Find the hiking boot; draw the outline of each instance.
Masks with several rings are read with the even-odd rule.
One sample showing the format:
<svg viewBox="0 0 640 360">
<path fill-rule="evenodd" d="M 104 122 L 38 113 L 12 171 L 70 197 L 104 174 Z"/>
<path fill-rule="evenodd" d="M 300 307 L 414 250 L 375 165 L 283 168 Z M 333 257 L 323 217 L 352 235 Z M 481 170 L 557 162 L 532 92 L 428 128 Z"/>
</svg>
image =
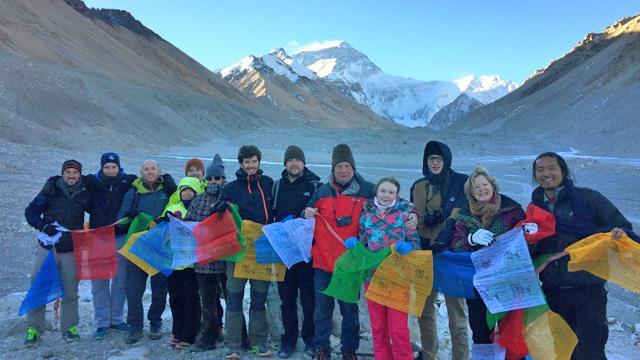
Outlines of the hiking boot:
<svg viewBox="0 0 640 360">
<path fill-rule="evenodd" d="M 194 349 L 195 352 L 201 352 L 208 351 L 216 349 L 216 345 L 215 341 L 211 342 L 203 341 L 202 338 L 201 338 L 196 341 Z"/>
<path fill-rule="evenodd" d="M 24 345 L 27 347 L 31 347 L 35 345 L 37 342 L 40 336 L 40 334 L 35 327 L 31 326 L 29 328 L 28 326 L 26 337 L 24 341 Z"/>
<path fill-rule="evenodd" d="M 95 332 L 93 336 L 95 340 L 103 340 L 105 337 L 106 339 L 107 333 L 109 328 L 105 327 L 98 327 Z"/>
<path fill-rule="evenodd" d="M 355 351 L 348 350 L 350 351 L 343 351 L 342 354 L 342 359 L 345 360 L 357 360 L 357 355 Z"/>
<path fill-rule="evenodd" d="M 294 351 L 294 349 L 290 347 L 282 347 L 278 353 L 277 354 L 278 358 L 285 359 L 287 359 L 291 357 Z"/>
<path fill-rule="evenodd" d="M 119 324 L 110 326 L 110 329 L 118 332 L 122 332 L 127 333 L 131 331 L 131 327 L 126 323 L 125 324 L 124 322 Z"/>
<path fill-rule="evenodd" d="M 77 327 L 73 326 L 66 331 L 62 335 L 64 339 L 68 342 L 72 342 L 80 340 L 80 337 L 78 332 Z"/>
<path fill-rule="evenodd" d="M 162 335 L 161 328 L 157 326 L 151 326 L 148 334 L 148 338 L 151 340 L 158 340 L 162 338 Z"/>
<path fill-rule="evenodd" d="M 250 353 L 254 354 L 259 357 L 271 357 L 274 355 L 273 354 L 266 346 L 262 345 L 255 345 L 251 347 L 250 352 Z"/>
<path fill-rule="evenodd" d="M 322 350 L 318 350 L 315 355 L 314 359 L 319 360 L 331 360 L 331 354 L 328 350 L 324 350 L 324 349 Z"/>
<path fill-rule="evenodd" d="M 137 343 L 141 338 L 142 340 L 143 335 L 142 331 L 131 331 L 125 341 L 126 344 L 132 344 Z"/>
</svg>

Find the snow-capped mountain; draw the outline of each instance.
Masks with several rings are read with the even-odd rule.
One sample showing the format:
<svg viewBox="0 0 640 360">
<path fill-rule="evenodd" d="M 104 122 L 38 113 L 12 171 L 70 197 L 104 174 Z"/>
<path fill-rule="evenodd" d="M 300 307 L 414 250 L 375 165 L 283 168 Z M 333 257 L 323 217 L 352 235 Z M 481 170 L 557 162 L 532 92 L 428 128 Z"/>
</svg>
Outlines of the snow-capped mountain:
<svg viewBox="0 0 640 360">
<path fill-rule="evenodd" d="M 484 104 L 491 103 L 517 87 L 513 82 L 503 80 L 498 76 L 483 76 L 477 77 L 473 75 L 454 81 L 425 81 L 391 75 L 385 73 L 365 55 L 344 41 L 331 41 L 303 47 L 290 58 L 283 49 L 277 49 L 260 57 L 251 56 L 243 59 L 237 64 L 224 69 L 219 73 L 224 79 L 237 78 L 237 74 L 250 68 L 267 68 L 295 83 L 302 77 L 315 81 L 320 81 L 339 90 L 345 96 L 370 109 L 377 114 L 409 127 L 427 126 L 432 117 L 441 109 L 452 102 L 464 92 Z"/>
</svg>

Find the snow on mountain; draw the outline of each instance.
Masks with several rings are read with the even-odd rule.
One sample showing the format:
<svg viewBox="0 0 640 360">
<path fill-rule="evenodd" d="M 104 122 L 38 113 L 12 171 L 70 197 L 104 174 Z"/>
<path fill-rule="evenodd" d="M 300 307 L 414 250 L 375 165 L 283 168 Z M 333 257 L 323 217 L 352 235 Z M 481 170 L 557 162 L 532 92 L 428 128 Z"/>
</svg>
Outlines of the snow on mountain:
<svg viewBox="0 0 640 360">
<path fill-rule="evenodd" d="M 502 79 L 499 75 L 482 76 L 478 77 L 473 74 L 453 81 L 458 87 L 460 91 L 470 95 L 484 104 L 488 104 L 504 96 L 517 88 L 518 86 L 515 82 Z"/>
<path fill-rule="evenodd" d="M 311 79 L 318 79 L 312 70 L 298 64 L 294 63 L 292 59 L 288 56 L 284 50 L 280 48 L 258 57 L 252 55 L 245 57 L 235 64 L 220 70 L 220 75 L 225 78 L 231 75 L 236 75 L 252 68 L 261 69 L 265 66 L 273 70 L 276 74 L 281 75 L 295 83 L 302 76 Z"/>
<path fill-rule="evenodd" d="M 345 41 L 331 41 L 326 43 L 314 45 L 300 49 L 293 57 L 293 61 L 301 64 L 317 73 L 321 77 L 331 80 L 341 80 L 350 83 L 359 83 L 374 75 L 382 73 L 382 70 L 378 67 L 364 54 L 355 49 Z"/>
</svg>

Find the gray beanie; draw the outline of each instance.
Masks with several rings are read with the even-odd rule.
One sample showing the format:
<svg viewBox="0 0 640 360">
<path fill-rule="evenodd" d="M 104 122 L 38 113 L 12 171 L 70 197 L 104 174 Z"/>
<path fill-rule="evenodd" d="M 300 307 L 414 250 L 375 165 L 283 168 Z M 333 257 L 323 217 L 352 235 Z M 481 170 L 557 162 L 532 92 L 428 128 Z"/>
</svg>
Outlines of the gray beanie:
<svg viewBox="0 0 640 360">
<path fill-rule="evenodd" d="M 218 176 L 226 178 L 224 170 L 224 164 L 222 158 L 217 154 L 215 154 L 211 164 L 207 167 L 205 175 L 206 179 L 207 178 Z"/>
<path fill-rule="evenodd" d="M 304 152 L 301 148 L 295 145 L 290 145 L 286 150 L 284 156 L 284 163 L 286 164 L 287 161 L 294 158 L 300 160 L 306 164 Z"/>
</svg>

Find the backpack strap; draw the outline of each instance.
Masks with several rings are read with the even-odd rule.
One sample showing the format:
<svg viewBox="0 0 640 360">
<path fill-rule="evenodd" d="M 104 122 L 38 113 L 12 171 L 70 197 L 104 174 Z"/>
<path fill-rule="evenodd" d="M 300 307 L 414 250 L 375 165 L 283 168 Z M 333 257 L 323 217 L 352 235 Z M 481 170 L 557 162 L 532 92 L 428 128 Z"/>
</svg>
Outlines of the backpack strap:
<svg viewBox="0 0 640 360">
<path fill-rule="evenodd" d="M 273 201 L 272 210 L 276 211 L 275 210 L 277 205 L 278 193 L 281 179 L 280 179 L 276 181 L 275 180 L 272 189 Z"/>
</svg>

